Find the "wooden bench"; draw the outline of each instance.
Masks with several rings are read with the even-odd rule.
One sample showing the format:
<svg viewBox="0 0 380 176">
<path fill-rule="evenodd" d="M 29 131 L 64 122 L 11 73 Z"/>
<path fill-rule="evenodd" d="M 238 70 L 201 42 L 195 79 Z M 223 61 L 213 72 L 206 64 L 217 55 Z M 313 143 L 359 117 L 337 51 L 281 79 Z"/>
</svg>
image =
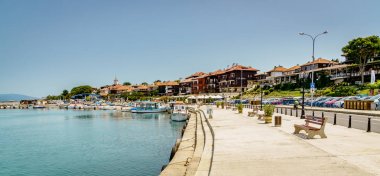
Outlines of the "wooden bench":
<svg viewBox="0 0 380 176">
<path fill-rule="evenodd" d="M 257 112 L 258 120 L 265 120 L 263 119 L 264 115 L 264 111 L 259 111 Z"/>
<path fill-rule="evenodd" d="M 253 117 L 257 115 L 258 111 L 258 110 L 259 109 L 255 108 L 252 110 L 254 111 L 248 112 L 248 116 L 251 117 Z"/>
<path fill-rule="evenodd" d="M 306 115 L 305 124 L 298 125 L 300 124 L 294 124 L 294 128 L 295 128 L 294 134 L 299 134 L 300 131 L 303 130 L 308 134 L 307 137 L 309 139 L 313 138 L 315 135 L 319 135 L 322 138 L 327 138 L 324 131 L 325 125 L 327 121 L 327 118 L 323 117 L 307 116 Z"/>
</svg>

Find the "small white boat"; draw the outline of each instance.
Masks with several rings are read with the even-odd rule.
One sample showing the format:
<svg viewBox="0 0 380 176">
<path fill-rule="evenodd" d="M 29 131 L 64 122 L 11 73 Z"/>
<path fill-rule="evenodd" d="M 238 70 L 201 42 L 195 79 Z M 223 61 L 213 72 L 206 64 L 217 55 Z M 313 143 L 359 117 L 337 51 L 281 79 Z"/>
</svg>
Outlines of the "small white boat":
<svg viewBox="0 0 380 176">
<path fill-rule="evenodd" d="M 171 115 L 171 120 L 173 121 L 182 122 L 180 121 L 185 121 L 189 119 L 189 114 L 187 110 L 187 106 L 185 104 L 181 103 L 175 103 L 173 107 L 173 111 Z"/>
<path fill-rule="evenodd" d="M 168 108 L 164 106 L 161 105 L 161 103 L 155 102 L 140 102 L 136 107 L 132 108 L 131 107 L 131 112 L 134 113 L 158 113 L 167 112 L 168 110 Z"/>
<path fill-rule="evenodd" d="M 47 108 L 45 106 L 41 105 L 35 105 L 34 104 L 33 109 L 40 109 Z"/>
</svg>

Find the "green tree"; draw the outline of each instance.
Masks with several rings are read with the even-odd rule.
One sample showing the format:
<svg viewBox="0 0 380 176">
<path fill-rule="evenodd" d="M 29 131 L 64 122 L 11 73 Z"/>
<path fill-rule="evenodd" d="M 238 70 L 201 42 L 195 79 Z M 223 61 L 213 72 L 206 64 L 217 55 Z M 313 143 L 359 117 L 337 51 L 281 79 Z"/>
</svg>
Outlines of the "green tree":
<svg viewBox="0 0 380 176">
<path fill-rule="evenodd" d="M 140 84 L 142 85 L 148 85 L 148 83 L 147 82 L 143 82 L 143 83 Z"/>
<path fill-rule="evenodd" d="M 365 68 L 368 62 L 371 58 L 375 57 L 379 54 L 380 48 L 380 38 L 377 36 L 371 36 L 363 38 L 360 37 L 352 40 L 348 42 L 348 45 L 344 46 L 342 49 L 342 51 L 346 57 L 346 59 L 353 62 L 358 65 L 362 84 L 364 84 L 364 76 Z"/>
<path fill-rule="evenodd" d="M 88 85 L 83 85 L 85 86 L 79 86 L 72 88 L 72 90 L 70 92 L 71 95 L 74 95 L 86 93 L 92 93 L 92 87 Z"/>
<path fill-rule="evenodd" d="M 124 82 L 123 85 L 126 86 L 128 86 L 132 84 L 129 82 Z"/>
<path fill-rule="evenodd" d="M 63 96 L 67 96 L 69 94 L 68 90 L 65 89 L 65 91 L 64 89 L 61 95 Z"/>
</svg>

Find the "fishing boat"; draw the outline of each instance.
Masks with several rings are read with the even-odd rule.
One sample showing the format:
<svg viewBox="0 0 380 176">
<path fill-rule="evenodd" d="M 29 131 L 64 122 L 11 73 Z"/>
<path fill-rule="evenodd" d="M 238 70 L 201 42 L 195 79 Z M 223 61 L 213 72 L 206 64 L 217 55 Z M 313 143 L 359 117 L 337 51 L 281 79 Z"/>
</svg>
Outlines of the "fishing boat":
<svg viewBox="0 0 380 176">
<path fill-rule="evenodd" d="M 136 107 L 130 109 L 131 112 L 134 113 L 158 113 L 167 112 L 168 110 L 168 108 L 164 106 L 160 103 L 156 102 L 139 102 Z"/>
<path fill-rule="evenodd" d="M 187 107 L 184 103 L 178 102 L 177 102 L 173 104 L 173 108 L 171 116 L 171 120 L 173 121 L 182 122 L 180 121 L 185 121 L 189 119 L 189 114 L 187 108 Z"/>
<path fill-rule="evenodd" d="M 35 105 L 34 104 L 33 109 L 40 109 L 47 108 L 45 106 L 41 105 Z"/>
</svg>

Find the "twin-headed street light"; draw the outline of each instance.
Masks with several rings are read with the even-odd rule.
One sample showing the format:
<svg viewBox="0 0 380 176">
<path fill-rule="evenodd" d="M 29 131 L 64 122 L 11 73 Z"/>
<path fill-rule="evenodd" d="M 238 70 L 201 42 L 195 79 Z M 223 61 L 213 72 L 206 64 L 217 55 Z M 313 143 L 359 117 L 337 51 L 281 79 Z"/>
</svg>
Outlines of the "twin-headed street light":
<svg viewBox="0 0 380 176">
<path fill-rule="evenodd" d="M 312 40 L 312 47 L 313 45 L 312 52 L 312 59 L 314 62 L 315 58 L 314 54 L 315 48 L 315 41 L 317 37 L 328 33 L 327 29 L 326 31 L 323 32 L 314 36 L 310 35 L 311 34 L 307 34 L 303 32 L 299 33 L 299 35 L 304 35 L 310 37 Z M 311 69 L 312 71 L 311 79 L 313 86 L 314 84 L 314 73 L 313 68 L 314 70 L 314 64 L 313 64 Z M 311 91 L 311 98 L 313 102 L 313 97 L 314 91 Z"/>
</svg>

